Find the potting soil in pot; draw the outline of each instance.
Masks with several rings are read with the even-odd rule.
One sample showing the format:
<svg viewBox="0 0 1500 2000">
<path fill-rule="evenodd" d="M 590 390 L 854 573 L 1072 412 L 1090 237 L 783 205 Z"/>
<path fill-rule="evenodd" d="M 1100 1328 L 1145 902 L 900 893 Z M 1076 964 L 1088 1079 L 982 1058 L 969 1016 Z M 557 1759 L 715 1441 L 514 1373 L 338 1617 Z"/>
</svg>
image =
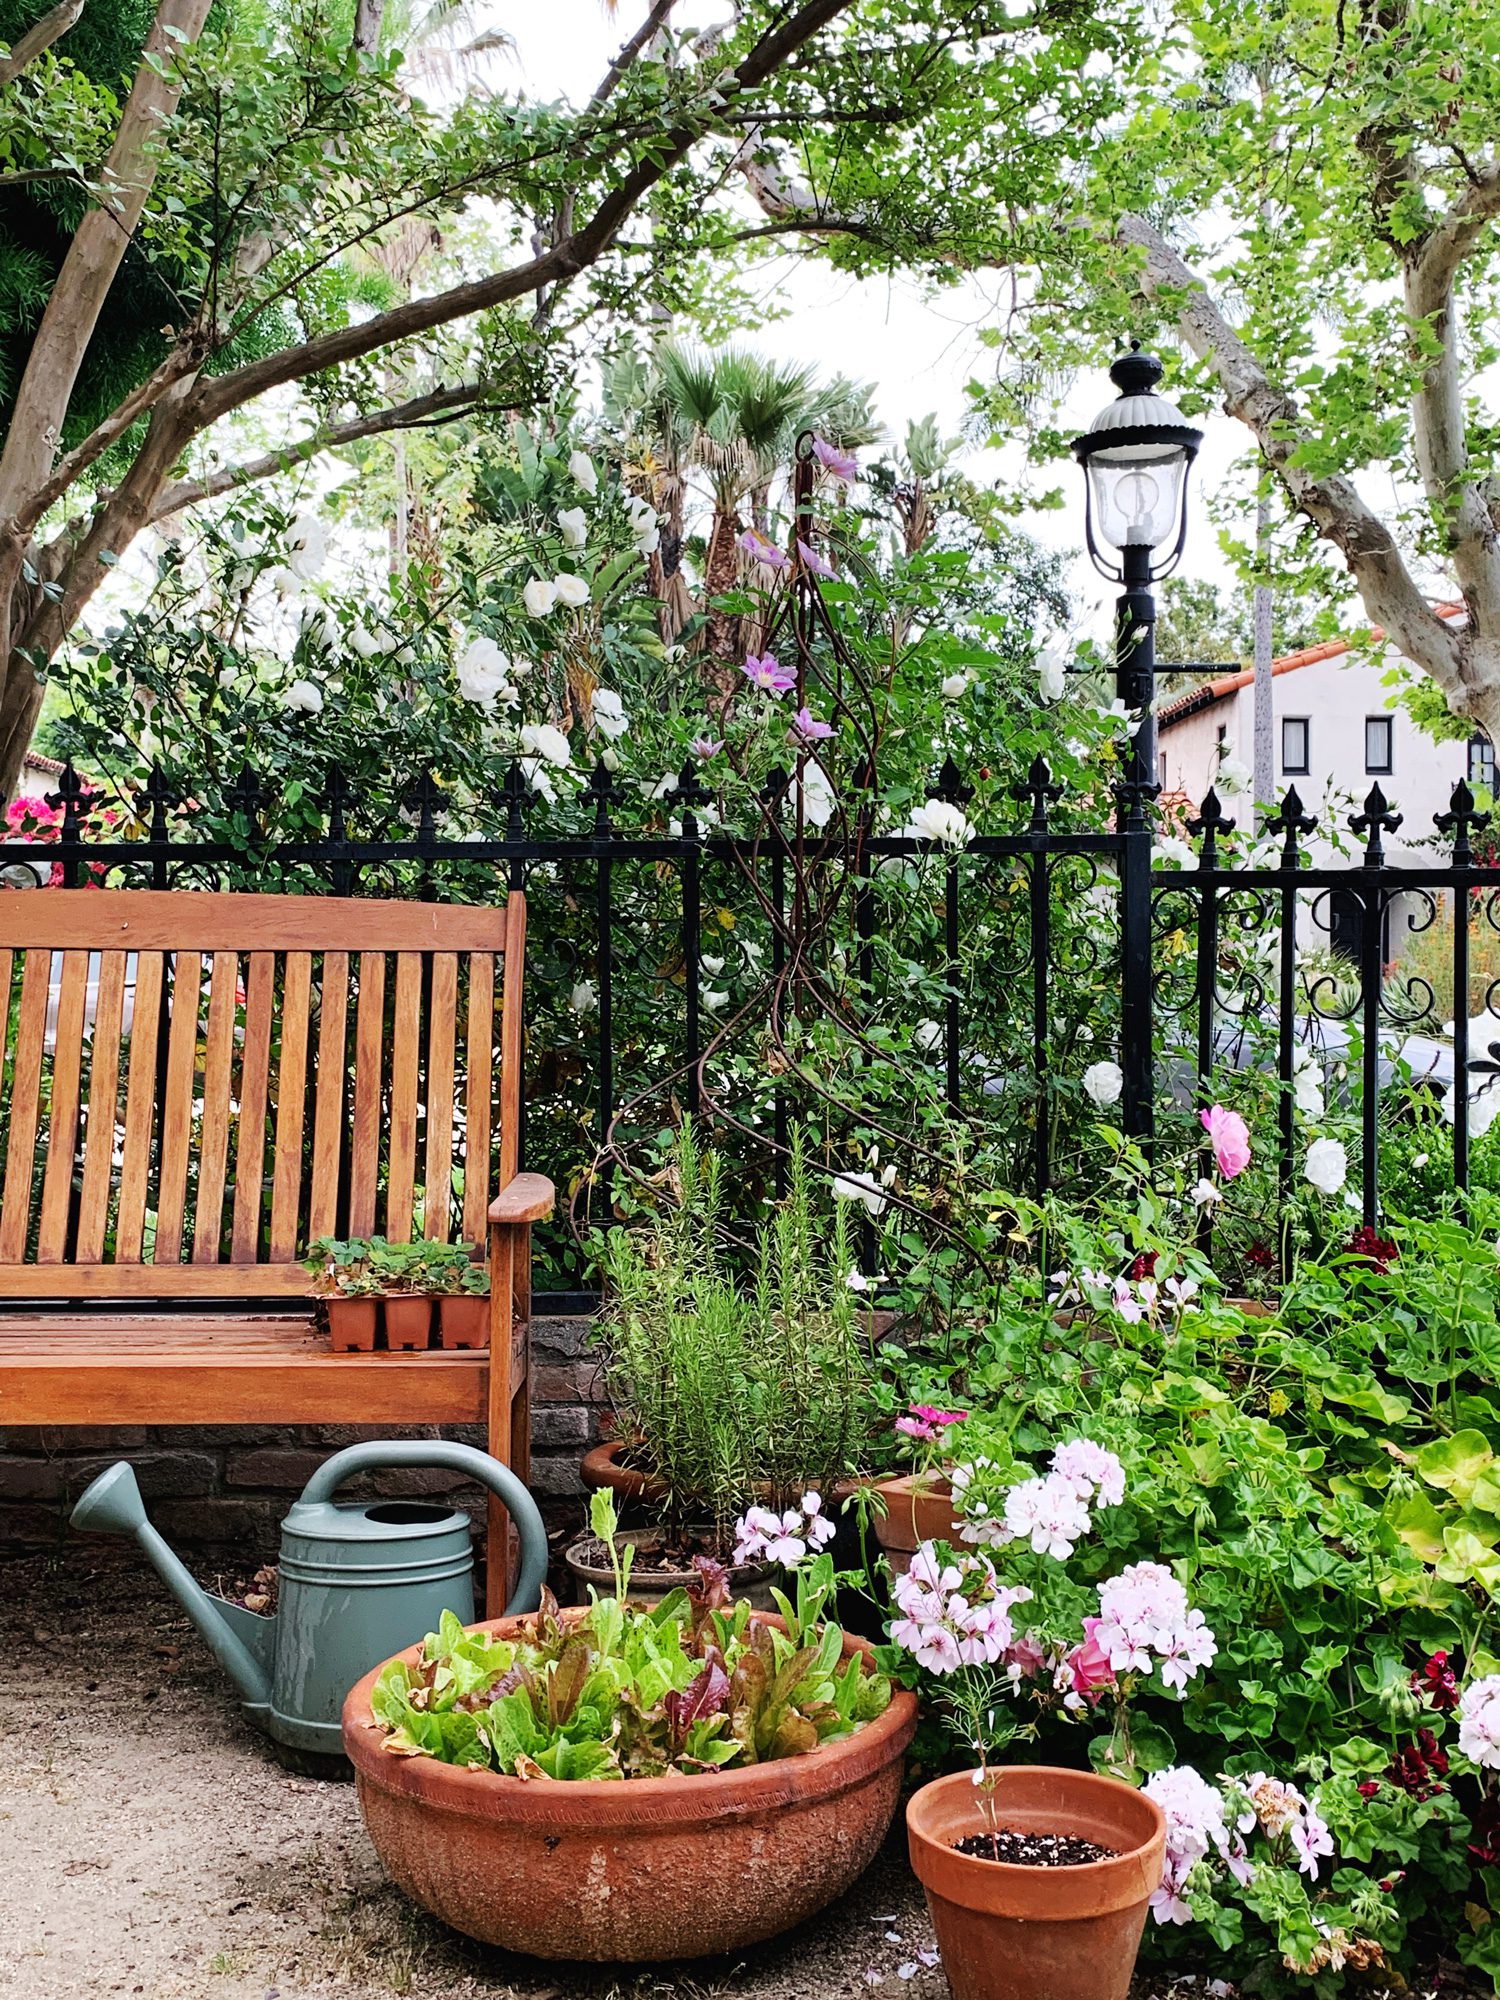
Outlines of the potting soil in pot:
<svg viewBox="0 0 1500 2000">
<path fill-rule="evenodd" d="M 1072 1867 L 1116 1859 L 1116 1851 L 1078 1836 L 1030 1833 L 1013 1829 L 1001 1829 L 994 1833 L 985 1832 L 967 1835 L 952 1844 L 955 1851 L 971 1857 L 1029 1867 Z"/>
</svg>

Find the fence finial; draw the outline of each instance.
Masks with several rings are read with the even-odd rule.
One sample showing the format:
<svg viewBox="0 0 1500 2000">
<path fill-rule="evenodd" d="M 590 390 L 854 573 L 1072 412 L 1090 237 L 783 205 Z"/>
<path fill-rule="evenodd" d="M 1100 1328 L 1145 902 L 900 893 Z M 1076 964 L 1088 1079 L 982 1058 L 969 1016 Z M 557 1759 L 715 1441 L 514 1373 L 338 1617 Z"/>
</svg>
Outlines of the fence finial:
<svg viewBox="0 0 1500 2000">
<path fill-rule="evenodd" d="M 1354 833 L 1367 835 L 1364 866 L 1375 867 L 1382 866 L 1385 858 L 1381 835 L 1382 831 L 1395 832 L 1403 822 L 1403 815 L 1393 812 L 1378 782 L 1371 787 L 1362 812 L 1351 817 L 1349 824 Z"/>
<path fill-rule="evenodd" d="M 1036 833 L 1044 833 L 1048 826 L 1048 808 L 1062 797 L 1064 787 L 1052 781 L 1049 765 L 1044 756 L 1038 752 L 1031 763 L 1026 779 L 1011 786 L 1011 796 L 1020 801 L 1030 800 L 1031 806 L 1029 830 Z"/>
<path fill-rule="evenodd" d="M 945 758 L 936 780 L 935 787 L 930 796 L 961 806 L 966 805 L 973 797 L 973 788 L 967 785 L 951 753 Z"/>
<path fill-rule="evenodd" d="M 257 840 L 261 833 L 261 816 L 272 801 L 272 794 L 247 762 L 242 764 L 233 784 L 224 796 L 224 806 L 232 817 L 244 817 L 250 840 Z"/>
<path fill-rule="evenodd" d="M 1477 810 L 1471 788 L 1461 777 L 1453 787 L 1448 811 L 1435 815 L 1434 824 L 1439 832 L 1453 834 L 1453 862 L 1460 867 L 1473 861 L 1470 831 L 1487 829 L 1491 822 L 1491 813 Z"/>
<path fill-rule="evenodd" d="M 448 795 L 439 784 L 430 768 L 424 768 L 402 798 L 402 810 L 417 817 L 417 836 L 419 843 L 430 843 L 435 837 L 437 819 L 447 812 Z"/>
<path fill-rule="evenodd" d="M 1236 824 L 1234 819 L 1226 816 L 1215 788 L 1210 787 L 1197 814 L 1186 822 L 1188 834 L 1202 839 L 1201 861 L 1211 867 L 1216 863 L 1216 842 L 1218 835 L 1233 832 Z"/>
<path fill-rule="evenodd" d="M 1266 819 L 1263 830 L 1269 836 L 1283 835 L 1283 850 L 1280 864 L 1284 869 L 1296 870 L 1299 860 L 1298 836 L 1311 834 L 1315 829 L 1315 819 L 1306 813 L 1297 789 L 1294 784 L 1286 792 L 1277 811 Z"/>
<path fill-rule="evenodd" d="M 602 760 L 595 763 L 589 779 L 589 790 L 594 802 L 594 838 L 607 842 L 611 838 L 610 807 L 613 797 L 613 776 L 609 767 Z"/>
</svg>

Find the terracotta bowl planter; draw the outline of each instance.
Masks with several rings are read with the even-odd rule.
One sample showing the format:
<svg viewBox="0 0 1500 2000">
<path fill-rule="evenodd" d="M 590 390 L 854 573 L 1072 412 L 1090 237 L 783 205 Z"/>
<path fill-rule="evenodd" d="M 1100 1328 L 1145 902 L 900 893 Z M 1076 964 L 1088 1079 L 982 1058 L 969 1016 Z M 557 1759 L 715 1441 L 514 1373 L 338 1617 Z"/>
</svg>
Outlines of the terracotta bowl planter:
<svg viewBox="0 0 1500 2000">
<path fill-rule="evenodd" d="M 695 1571 L 662 1562 L 658 1554 L 665 1536 L 661 1531 L 622 1531 L 615 1539 L 619 1547 L 628 1542 L 635 1548 L 628 1593 L 631 1602 L 648 1608 L 661 1602 L 672 1591 L 694 1580 Z M 585 1537 L 565 1550 L 565 1565 L 576 1583 L 579 1605 L 587 1604 L 589 1585 L 606 1595 L 614 1590 L 614 1570 L 593 1537 Z M 769 1563 L 748 1563 L 730 1568 L 730 1589 L 735 1599 L 746 1599 L 754 1609 L 770 1612 L 776 1608 L 769 1589 L 774 1581 L 786 1588 L 784 1574 Z M 694 1532 L 711 1538 L 713 1529 L 705 1528 Z"/>
<path fill-rule="evenodd" d="M 917 1723 L 916 1697 L 897 1689 L 886 1713 L 847 1739 L 800 1756 L 731 1771 L 628 1781 L 537 1782 L 387 1753 L 369 1703 L 378 1668 L 357 1683 L 344 1704 L 343 1731 L 367 1828 L 384 1866 L 403 1890 L 439 1918 L 470 1937 L 541 1958 L 615 1962 L 671 1960 L 726 1952 L 769 1938 L 807 1918 L 846 1890 L 878 1852 L 899 1798 L 903 1754 Z M 527 1620 L 491 1620 L 478 1630 L 513 1637 Z M 870 1648 L 846 1638 L 845 1655 Z M 397 1656 L 414 1662 L 419 1646 Z"/>
<path fill-rule="evenodd" d="M 909 1569 L 912 1557 L 923 1541 L 939 1539 L 957 1542 L 958 1526 L 948 1479 L 940 1476 L 914 1474 L 874 1481 L 872 1490 L 884 1500 L 884 1511 L 873 1514 L 874 1531 L 894 1573 L 900 1575 Z"/>
<path fill-rule="evenodd" d="M 923 1887 L 954 2000 L 1126 2000 L 1151 1896 L 1162 1879 L 1165 1819 L 1156 1802 L 1118 1780 L 1055 1767 L 1014 1767 L 1001 1772 L 993 1800 L 1000 1828 L 1080 1836 L 1114 1852 L 1110 1860 L 1058 1868 L 1020 1866 L 957 1853 L 953 1842 L 988 1829 L 982 1800 L 969 1771 L 946 1776 L 921 1788 L 907 1804 L 907 1827 L 911 1864 Z"/>
</svg>

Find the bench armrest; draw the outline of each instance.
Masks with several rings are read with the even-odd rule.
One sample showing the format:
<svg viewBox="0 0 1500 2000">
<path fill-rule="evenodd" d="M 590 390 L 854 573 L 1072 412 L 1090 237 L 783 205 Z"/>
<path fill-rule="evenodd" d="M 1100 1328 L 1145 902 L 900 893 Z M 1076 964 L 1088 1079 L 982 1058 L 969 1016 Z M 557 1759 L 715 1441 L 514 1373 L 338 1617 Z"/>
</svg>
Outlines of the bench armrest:
<svg viewBox="0 0 1500 2000">
<path fill-rule="evenodd" d="M 523 1173 L 515 1176 L 499 1194 L 489 1208 L 488 1217 L 491 1227 L 528 1224 L 551 1214 L 555 1204 L 555 1188 L 549 1179 L 535 1174 Z"/>
</svg>

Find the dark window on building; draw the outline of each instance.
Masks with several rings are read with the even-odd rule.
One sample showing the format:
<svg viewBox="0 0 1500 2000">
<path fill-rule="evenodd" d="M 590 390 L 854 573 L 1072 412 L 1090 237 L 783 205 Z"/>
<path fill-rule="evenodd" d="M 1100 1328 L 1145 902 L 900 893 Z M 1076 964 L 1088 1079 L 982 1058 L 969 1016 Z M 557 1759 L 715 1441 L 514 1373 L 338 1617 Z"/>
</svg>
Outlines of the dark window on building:
<svg viewBox="0 0 1500 2000">
<path fill-rule="evenodd" d="M 1167 787 L 1168 759 L 1166 751 L 1160 751 L 1159 756 L 1159 784 L 1164 791 Z"/>
<path fill-rule="evenodd" d="M 1390 775 L 1393 768 L 1393 719 L 1389 716 L 1373 716 L 1365 719 L 1365 770 L 1368 775 Z"/>
<path fill-rule="evenodd" d="M 1310 771 L 1310 724 L 1307 718 L 1283 717 L 1281 728 L 1282 770 L 1286 775 L 1308 775 Z"/>
<path fill-rule="evenodd" d="M 1487 736 L 1481 733 L 1470 738 L 1468 745 L 1468 782 L 1473 789 L 1481 787 L 1493 793 L 1496 782 L 1496 758 L 1494 748 Z"/>
</svg>

